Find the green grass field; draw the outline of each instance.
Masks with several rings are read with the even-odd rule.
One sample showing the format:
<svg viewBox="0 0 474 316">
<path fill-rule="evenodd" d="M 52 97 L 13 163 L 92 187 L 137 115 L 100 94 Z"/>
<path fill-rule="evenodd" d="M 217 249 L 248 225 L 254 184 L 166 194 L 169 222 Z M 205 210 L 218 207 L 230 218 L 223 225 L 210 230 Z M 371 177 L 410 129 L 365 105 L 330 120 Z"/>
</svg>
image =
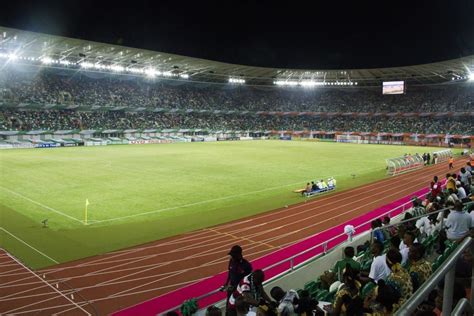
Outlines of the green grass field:
<svg viewBox="0 0 474 316">
<path fill-rule="evenodd" d="M 46 258 L 2 230 L 0 234 L 0 246 L 10 251 L 32 267 L 43 267 L 58 262 L 63 262 L 134 245 L 225 222 L 302 201 L 292 190 L 303 186 L 309 180 L 334 176 L 338 181 L 338 191 L 385 177 L 385 158 L 400 156 L 407 152 L 428 151 L 428 148 L 374 145 L 271 141 L 188 143 L 149 145 L 7 150 L 0 151 L 1 167 L 0 204 L 1 227 L 50 257 Z M 88 209 L 89 226 L 84 224 L 85 199 L 90 201 Z M 41 220 L 48 218 L 48 228 L 42 228 Z M 357 175 L 353 180 L 351 174 Z"/>
</svg>

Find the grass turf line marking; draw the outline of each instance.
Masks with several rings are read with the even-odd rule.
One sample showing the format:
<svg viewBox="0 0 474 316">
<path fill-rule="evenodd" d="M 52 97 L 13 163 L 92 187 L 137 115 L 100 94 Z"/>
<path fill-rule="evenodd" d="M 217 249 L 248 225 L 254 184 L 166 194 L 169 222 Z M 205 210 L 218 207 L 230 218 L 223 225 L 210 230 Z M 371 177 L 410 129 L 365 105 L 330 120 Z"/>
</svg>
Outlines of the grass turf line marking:
<svg viewBox="0 0 474 316">
<path fill-rule="evenodd" d="M 83 221 L 76 218 L 67 214 L 57 210 L 53 208 L 43 204 L 39 202 L 27 197 L 19 193 L 9 189 L 2 186 L 0 186 L 0 188 L 10 193 L 20 197 L 32 203 L 42 207 L 51 211 L 58 214 L 78 222 L 82 224 L 84 224 Z"/>
<path fill-rule="evenodd" d="M 176 206 L 150 211 L 129 215 L 108 219 L 94 221 L 96 222 L 89 224 L 92 225 L 97 223 L 101 223 L 114 221 L 140 216 L 151 214 L 159 213 L 167 211 L 199 205 L 223 200 L 232 199 L 232 198 L 270 191 L 300 184 L 309 180 L 303 180 L 301 181 L 284 185 L 272 187 L 264 189 L 232 195 L 201 201 L 193 203 Z M 364 169 L 359 170 L 361 171 L 374 171 L 379 170 L 374 168 L 368 168 Z M 330 177 L 327 175 L 325 176 L 318 176 L 322 178 Z M 334 177 L 340 176 L 342 175 L 331 175 Z"/>
<path fill-rule="evenodd" d="M 395 182 L 399 182 L 401 181 L 397 181 Z M 409 177 L 412 178 L 412 177 L 413 176 Z M 312 201 L 315 202 L 317 201 Z M 280 238 L 275 238 L 278 239 Z M 146 246 L 145 248 L 147 248 Z M 135 248 L 134 250 L 136 250 Z M 53 271 L 54 271 L 54 270 L 53 269 Z"/>
<path fill-rule="evenodd" d="M 12 255 L 8 254 L 12 260 L 13 260 L 20 265 L 25 269 L 30 272 L 37 278 L 42 282 L 59 294 L 59 295 L 63 297 L 85 313 L 87 315 L 92 315 L 89 313 L 76 303 L 70 299 L 65 295 L 50 284 L 44 280 L 34 272 L 24 265 L 14 257 Z M 12 310 L 6 312 L 7 314 L 15 311 L 16 310 L 36 304 L 36 303 L 25 306 L 22 306 Z M 2 227 L 1 229 L 5 231 Z"/>
<path fill-rule="evenodd" d="M 13 234 L 4 228 L 2 227 L 0 227 L 0 229 L 9 235 L 22 243 L 35 251 L 44 257 L 57 264 L 59 264 L 59 262 L 47 255 L 41 251 L 37 249 L 23 240 Z"/>
<path fill-rule="evenodd" d="M 143 247 L 140 249 L 133 248 L 132 251 L 119 251 L 115 252 L 117 256 L 130 254 L 130 252 L 138 252 L 138 251 L 156 247 L 157 246 L 153 246 L 149 247 Z M 314 203 L 317 203 L 325 198 L 323 197 L 322 199 L 314 200 L 309 204 L 303 205 L 298 205 L 293 207 L 293 208 L 297 208 L 305 206 L 308 206 Z M 393 183 L 392 178 L 388 178 L 388 179 L 383 180 L 384 182 L 389 181 L 388 185 L 392 185 Z M 415 173 L 411 173 L 409 177 L 407 178 L 412 178 L 417 175 Z M 57 270 L 55 269 L 48 269 L 45 271 L 52 272 L 56 272 Z M 74 268 L 75 266 L 71 267 L 68 267 L 60 269 L 59 270 L 60 271 L 66 269 Z M 98 261 L 107 260 L 111 258 L 109 258 L 103 258 Z M 380 183 L 374 183 L 376 184 L 374 184 L 368 186 L 380 185 Z M 90 266 L 90 262 L 89 264 L 84 264 L 80 266 Z M 187 239 L 192 236 L 187 236 L 183 239 Z M 232 225 L 239 224 L 240 224 L 240 222 L 236 223 Z M 306 212 L 307 210 L 303 210 L 302 212 Z M 401 181 L 395 181 L 398 183 Z M 273 212 L 272 215 L 276 215 Z M 262 216 L 265 217 L 269 215 L 267 215 Z M 288 217 L 292 217 L 290 216 L 287 216 L 284 218 Z M 308 210 L 315 209 L 313 208 L 312 208 Z M 246 220 L 245 222 L 246 222 L 250 220 Z M 326 197 L 326 199 L 328 198 L 330 197 Z M 262 217 L 261 215 L 259 218 Z M 366 187 L 363 188 L 366 189 Z M 188 247 L 183 247 L 186 248 Z"/>
<path fill-rule="evenodd" d="M 119 293 L 114 294 L 117 295 Z M 350 212 L 345 212 L 347 213 L 351 212 L 349 211 Z M 397 182 L 399 182 L 398 180 Z M 411 188 L 411 187 L 410 186 L 410 188 Z M 186 268 L 186 270 L 187 270 L 187 269 Z"/>
</svg>

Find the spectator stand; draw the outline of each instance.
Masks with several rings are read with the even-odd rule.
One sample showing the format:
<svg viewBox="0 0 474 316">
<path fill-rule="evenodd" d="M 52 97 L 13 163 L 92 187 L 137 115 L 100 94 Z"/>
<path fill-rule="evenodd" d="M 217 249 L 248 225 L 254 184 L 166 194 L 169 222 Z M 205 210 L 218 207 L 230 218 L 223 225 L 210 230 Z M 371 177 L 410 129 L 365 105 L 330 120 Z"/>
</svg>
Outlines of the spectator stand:
<svg viewBox="0 0 474 316">
<path fill-rule="evenodd" d="M 457 261 L 462 256 L 464 251 L 469 249 L 474 252 L 474 243 L 472 237 L 468 237 L 463 240 L 430 277 L 411 297 L 396 313 L 397 316 L 407 315 L 411 315 L 416 311 L 418 307 L 438 284 L 444 279 L 443 301 L 442 308 L 442 315 L 463 315 L 459 312 L 463 310 L 470 310 L 472 316 L 472 306 L 474 306 L 474 296 L 471 292 L 470 303 L 466 299 L 460 300 L 455 308 L 455 313 L 451 313 L 452 309 L 453 297 L 455 278 L 455 269 Z M 474 286 L 474 278 L 471 281 L 471 290 Z M 473 274 L 474 276 L 474 265 L 473 267 Z"/>
<path fill-rule="evenodd" d="M 304 284 L 308 283 L 324 271 L 331 269 L 336 261 L 341 259 L 342 250 L 347 246 L 354 246 L 362 244 L 370 240 L 370 232 L 371 222 L 375 219 L 387 216 L 391 218 L 391 222 L 395 223 L 401 220 L 402 216 L 412 205 L 412 196 L 422 198 L 429 192 L 425 188 L 399 200 L 372 211 L 365 215 L 343 223 L 325 231 L 316 234 L 312 237 L 265 257 L 253 261 L 254 268 L 260 268 L 264 270 L 267 280 L 263 285 L 268 293 L 272 287 L 278 285 L 285 289 L 295 289 L 302 288 Z M 222 299 L 222 292 L 216 289 L 203 293 L 201 289 L 207 286 L 202 284 L 198 283 L 194 285 L 199 288 L 202 294 L 191 296 L 198 300 L 201 309 L 213 304 L 219 307 L 224 307 L 225 303 Z M 344 230 L 345 225 L 353 225 L 357 235 L 354 235 L 351 242 L 348 237 Z M 278 257 L 280 253 L 287 256 L 271 264 L 268 257 L 273 256 Z M 157 299 L 156 304 L 168 304 L 169 298 L 164 296 Z M 125 310 L 117 313 L 117 315 L 129 315 L 140 310 Z M 159 313 L 175 310 L 181 305 L 176 305 L 160 310 Z M 185 294 L 170 292 L 171 297 L 178 295 L 186 298 Z"/>
<path fill-rule="evenodd" d="M 412 156 L 410 155 L 406 155 L 401 157 L 386 159 L 387 167 L 387 174 L 393 176 L 404 173 L 412 171 L 418 169 L 423 168 L 424 162 L 421 156 L 417 155 Z"/>
</svg>

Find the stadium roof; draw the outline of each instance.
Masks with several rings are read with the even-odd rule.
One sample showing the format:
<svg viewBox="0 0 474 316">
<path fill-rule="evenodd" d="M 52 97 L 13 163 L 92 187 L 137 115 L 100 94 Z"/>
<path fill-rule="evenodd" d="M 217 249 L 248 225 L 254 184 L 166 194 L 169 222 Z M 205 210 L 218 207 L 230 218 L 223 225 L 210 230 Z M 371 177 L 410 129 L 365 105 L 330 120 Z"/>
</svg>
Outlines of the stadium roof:
<svg viewBox="0 0 474 316">
<path fill-rule="evenodd" d="M 51 67 L 64 67 L 91 71 L 125 73 L 137 75 L 149 75 L 171 79 L 221 83 L 228 83 L 229 79 L 233 79 L 235 84 L 243 83 L 242 78 L 247 84 L 260 85 L 273 85 L 276 81 L 318 83 L 315 85 L 368 86 L 379 86 L 382 81 L 403 80 L 412 84 L 434 84 L 467 79 L 474 68 L 474 55 L 464 57 L 457 59 L 421 65 L 388 68 L 313 70 L 270 68 L 232 64 L 159 52 L 101 43 L 25 31 L 4 27 L 0 27 L 0 57 L 13 58 L 19 63 L 33 63 L 47 65 Z"/>
</svg>

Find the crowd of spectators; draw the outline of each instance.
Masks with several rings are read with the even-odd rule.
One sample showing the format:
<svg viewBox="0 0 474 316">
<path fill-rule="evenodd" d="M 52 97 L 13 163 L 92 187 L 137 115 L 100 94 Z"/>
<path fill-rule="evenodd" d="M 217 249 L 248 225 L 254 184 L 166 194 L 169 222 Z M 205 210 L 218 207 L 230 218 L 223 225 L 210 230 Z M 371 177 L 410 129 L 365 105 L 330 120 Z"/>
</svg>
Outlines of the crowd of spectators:
<svg viewBox="0 0 474 316">
<path fill-rule="evenodd" d="M 418 87 L 408 87 L 405 95 L 382 95 L 380 88 L 338 87 L 328 87 L 313 89 L 273 87 L 261 87 L 226 85 L 152 79 L 122 75 L 111 75 L 87 72 L 45 69 L 34 71 L 22 71 L 6 67 L 0 76 L 0 89 L 4 98 L 15 104 L 71 104 L 93 106 L 116 106 L 176 109 L 254 111 L 301 111 L 324 112 L 440 112 L 451 111 L 455 112 L 472 111 L 474 103 L 474 91 L 470 84 L 456 84 Z"/>
<path fill-rule="evenodd" d="M 424 200 L 416 197 L 412 200 L 413 206 L 404 213 L 404 220 L 397 224 L 391 225 L 390 218 L 376 219 L 372 222 L 372 237 L 371 241 L 357 247 L 357 253 L 353 246 L 345 247 L 343 258 L 335 263 L 332 269 L 323 273 L 316 282 L 308 282 L 301 290 L 285 289 L 275 285 L 267 294 L 263 286 L 265 275 L 262 270 L 249 271 L 251 264 L 243 259 L 241 246 L 233 246 L 230 252 L 229 271 L 228 279 L 221 290 L 228 290 L 226 315 L 247 315 L 250 307 L 255 307 L 258 315 L 382 315 L 392 315 L 415 293 L 465 237 L 474 236 L 474 205 L 469 195 L 474 190 L 472 178 L 473 167 L 469 163 L 457 173 L 447 174 L 444 185 L 436 176 L 431 183 L 431 190 Z M 473 256 L 469 248 L 458 260 L 455 270 L 455 283 L 452 303 L 454 307 L 461 298 L 470 298 Z M 439 315 L 443 308 L 443 282 L 441 282 L 419 306 L 414 315 Z M 467 194 L 463 199 L 450 200 L 450 196 L 461 189 Z M 447 186 L 452 179 L 456 186 L 440 190 L 441 187 Z"/>
<path fill-rule="evenodd" d="M 0 130 L 71 129 L 96 129 L 195 128 L 218 130 L 310 130 L 366 132 L 474 134 L 474 117 L 461 112 L 471 112 L 474 107 L 474 88 L 469 84 L 456 84 L 416 87 L 410 87 L 405 95 L 382 95 L 378 88 L 336 87 L 314 89 L 223 85 L 164 80 L 155 80 L 130 76 L 47 69 L 32 71 L 21 71 L 6 67 L 0 75 L 0 102 L 10 107 L 0 112 Z M 298 112 L 379 113 L 442 112 L 446 111 L 458 112 L 458 115 L 388 116 L 302 115 Z M 82 111 L 46 110 L 55 104 L 70 107 L 82 107 Z M 294 112 L 287 115 L 263 114 L 258 111 L 283 112 Z M 47 108 L 44 110 L 17 110 L 35 107 Z M 123 106 L 122 110 L 110 111 L 114 108 Z M 134 111 L 139 108 L 146 111 Z"/>
<path fill-rule="evenodd" d="M 328 116 L 316 117 L 304 115 L 294 116 L 286 116 L 255 114 L 223 114 L 191 112 L 175 112 L 171 113 L 159 112 L 91 111 L 57 110 L 5 110 L 0 110 L 0 130 L 37 130 L 41 129 L 54 130 L 83 129 L 145 129 L 149 128 L 166 129 L 172 128 L 179 129 L 238 130 L 264 131 L 269 130 L 292 130 L 299 131 L 304 130 L 325 131 L 360 132 L 371 132 L 439 134 L 461 134 L 474 135 L 474 117 L 470 116 L 442 117 L 366 117 Z"/>
</svg>

